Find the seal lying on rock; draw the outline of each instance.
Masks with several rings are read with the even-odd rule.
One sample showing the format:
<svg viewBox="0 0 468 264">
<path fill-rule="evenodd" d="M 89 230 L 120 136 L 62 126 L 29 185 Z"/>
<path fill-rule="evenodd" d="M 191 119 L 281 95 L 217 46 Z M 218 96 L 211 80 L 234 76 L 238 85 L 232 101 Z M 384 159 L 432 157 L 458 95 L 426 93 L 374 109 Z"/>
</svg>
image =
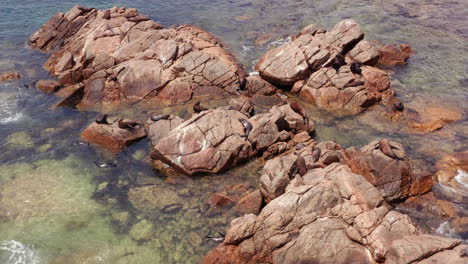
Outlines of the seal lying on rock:
<svg viewBox="0 0 468 264">
<path fill-rule="evenodd" d="M 107 119 L 108 115 L 105 114 L 100 116 L 94 121 L 98 124 L 109 124 Z"/>
<path fill-rule="evenodd" d="M 307 115 L 305 110 L 303 106 L 295 102 L 291 102 L 293 103 L 290 103 L 290 107 L 297 113 L 300 114 L 305 120 L 307 117 Z"/>
<path fill-rule="evenodd" d="M 399 160 L 403 160 L 397 156 L 392 149 L 392 147 L 387 139 L 382 139 L 378 142 L 377 146 L 385 155 L 393 159 Z"/>
<path fill-rule="evenodd" d="M 353 62 L 350 67 L 351 72 L 354 74 L 362 75 L 362 71 L 361 66 L 362 68 L 362 63 L 358 62 Z"/>
<path fill-rule="evenodd" d="M 250 132 L 251 131 L 253 127 L 251 123 L 245 119 L 240 118 L 239 120 L 242 124 L 244 127 L 244 133 L 243 137 L 245 137 L 246 141 L 248 137 Z"/>
<path fill-rule="evenodd" d="M 201 102 L 197 102 L 193 105 L 193 109 L 194 113 L 200 113 L 200 112 L 208 110 L 207 108 L 201 106 L 200 103 Z"/>
<path fill-rule="evenodd" d="M 138 122 L 130 120 L 120 119 L 118 122 L 118 127 L 121 129 L 125 129 L 131 131 L 133 131 L 139 124 Z"/>
<path fill-rule="evenodd" d="M 312 154 L 313 161 L 316 162 L 319 160 L 321 153 L 321 149 L 317 147 L 315 147 L 312 151 L 311 155 Z"/>
<path fill-rule="evenodd" d="M 404 106 L 403 103 L 399 102 L 397 102 L 393 104 L 392 107 L 393 110 L 396 111 L 400 112 L 404 110 Z"/>
</svg>

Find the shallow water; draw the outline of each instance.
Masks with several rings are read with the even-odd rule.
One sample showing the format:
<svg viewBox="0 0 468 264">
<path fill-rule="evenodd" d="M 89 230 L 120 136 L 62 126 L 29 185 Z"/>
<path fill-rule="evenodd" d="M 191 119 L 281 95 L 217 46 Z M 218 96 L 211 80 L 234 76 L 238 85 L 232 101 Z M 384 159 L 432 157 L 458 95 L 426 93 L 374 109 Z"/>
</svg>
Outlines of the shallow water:
<svg viewBox="0 0 468 264">
<path fill-rule="evenodd" d="M 216 235 L 218 231 L 223 231 L 235 214 L 232 210 L 211 211 L 207 205 L 209 194 L 223 190 L 223 186 L 243 183 L 248 186 L 255 186 L 260 165 L 254 161 L 221 175 L 192 178 L 176 176 L 176 184 L 166 183 L 166 176 L 152 170 L 143 160 L 147 153 L 147 140 L 133 146 L 115 158 L 118 167 L 99 170 L 93 163 L 110 158 L 79 142 L 80 131 L 95 118 L 96 113 L 51 108 L 58 98 L 24 86 L 38 79 L 51 78 L 41 67 L 48 56 L 25 45 L 26 38 L 58 11 L 65 12 L 78 2 L 61 0 L 33 1 L 1 0 L 0 5 L 0 72 L 19 71 L 23 79 L 0 84 L 0 222 L 0 263 L 118 263 L 196 263 L 216 242 L 205 239 L 205 235 Z M 417 100 L 437 101 L 457 106 L 466 111 L 468 98 L 468 19 L 468 9 L 464 1 L 383 1 L 232 0 L 164 1 L 135 0 L 131 1 L 80 1 L 80 4 L 100 8 L 107 8 L 117 5 L 137 8 L 155 20 L 165 25 L 188 23 L 199 25 L 217 35 L 245 66 L 250 71 L 261 54 L 270 47 L 281 44 L 287 36 L 298 32 L 303 26 L 313 23 L 329 28 L 342 19 L 352 17 L 360 23 L 369 40 L 375 39 L 385 43 L 409 43 L 416 52 L 407 65 L 394 67 L 392 76 L 397 95 L 405 104 Z M 302 101 L 317 122 L 317 140 L 334 140 L 346 147 L 354 146 L 358 147 L 384 136 L 403 143 L 413 159 L 429 164 L 434 162 L 433 153 L 467 150 L 468 119 L 451 124 L 439 132 L 426 136 L 405 134 L 398 129 L 372 122 L 376 108 L 356 116 L 337 118 Z M 172 188 L 184 200 L 182 209 L 176 212 L 149 214 L 133 207 L 127 197 L 127 189 L 151 184 Z M 146 218 L 152 225 L 150 238 L 143 241 L 136 241 L 129 235 L 133 226 Z M 268 33 L 270 40 L 263 46 L 257 46 L 255 42 L 258 35 Z M 174 112 L 187 114 L 183 107 L 158 109 L 166 113 Z M 450 230 L 445 225 L 437 231 Z M 459 236 L 447 231 L 445 235 Z"/>
</svg>

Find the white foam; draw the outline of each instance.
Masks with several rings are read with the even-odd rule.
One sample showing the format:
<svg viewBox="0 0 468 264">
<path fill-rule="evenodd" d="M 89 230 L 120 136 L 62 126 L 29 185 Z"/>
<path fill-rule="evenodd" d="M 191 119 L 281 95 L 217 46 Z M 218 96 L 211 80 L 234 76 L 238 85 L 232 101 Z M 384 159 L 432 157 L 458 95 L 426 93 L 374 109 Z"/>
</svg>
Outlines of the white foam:
<svg viewBox="0 0 468 264">
<path fill-rule="evenodd" d="M 16 100 L 16 98 L 14 98 L 14 95 L 5 93 L 0 93 L 0 124 L 3 124 L 13 122 L 20 120 L 23 116 L 22 112 L 18 112 Z"/>
<path fill-rule="evenodd" d="M 0 261 L 8 261 L 3 264 L 39 264 L 40 260 L 36 250 L 33 246 L 26 245 L 18 241 L 14 240 L 6 240 L 1 242 L 0 249 Z"/>
<path fill-rule="evenodd" d="M 457 170 L 458 174 L 454 177 L 455 181 L 462 185 L 464 188 L 468 189 L 468 173 L 462 170 L 459 169 Z"/>
</svg>

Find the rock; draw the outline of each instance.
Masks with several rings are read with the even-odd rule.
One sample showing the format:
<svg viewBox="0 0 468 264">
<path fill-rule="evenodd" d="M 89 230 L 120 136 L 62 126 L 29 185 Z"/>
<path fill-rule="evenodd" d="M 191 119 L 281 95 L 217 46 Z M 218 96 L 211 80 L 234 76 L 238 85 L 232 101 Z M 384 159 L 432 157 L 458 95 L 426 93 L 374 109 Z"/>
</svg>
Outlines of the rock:
<svg viewBox="0 0 468 264">
<path fill-rule="evenodd" d="M 12 73 L 8 73 L 0 74 L 0 83 L 3 82 L 5 82 L 16 79 L 20 79 L 21 77 L 22 76 L 18 73 L 16 72 L 10 72 Z"/>
<path fill-rule="evenodd" d="M 397 264 L 410 263 L 417 261 L 420 263 L 438 263 L 436 262 L 431 262 L 428 258 L 437 253 L 452 249 L 459 245 L 461 241 L 453 239 L 429 235 L 422 235 L 418 236 L 408 236 L 394 241 L 390 248 L 388 256 L 388 262 Z M 461 257 L 459 255 L 452 260 L 456 260 L 461 261 Z M 448 259 L 444 259 L 444 262 L 451 263 L 457 263 L 451 261 Z"/>
<path fill-rule="evenodd" d="M 432 132 L 440 129 L 449 124 L 463 119 L 464 114 L 462 109 L 457 107 L 431 103 L 427 102 L 426 104 L 422 105 L 417 105 L 414 109 L 418 112 L 414 115 L 410 115 L 406 118 L 409 119 L 409 125 L 417 132 Z"/>
<path fill-rule="evenodd" d="M 302 30 L 300 34 L 294 37 L 292 41 L 281 46 L 267 51 L 261 58 L 255 67 L 261 77 L 275 85 L 282 87 L 292 88 L 292 92 L 298 94 L 316 104 L 319 108 L 342 115 L 357 113 L 381 101 L 386 102 L 392 99 L 395 93 L 390 86 L 390 79 L 387 73 L 372 66 L 378 62 L 381 55 L 380 48 L 376 45 L 366 40 L 362 40 L 364 35 L 356 21 L 346 18 L 329 31 L 320 29 L 315 25 L 310 25 Z M 362 67 L 362 74 L 350 72 L 350 66 L 354 62 L 361 62 L 368 66 Z"/>
<path fill-rule="evenodd" d="M 262 195 L 267 203 L 284 193 L 285 190 L 297 169 L 295 166 L 297 158 L 297 156 L 293 154 L 288 154 L 290 155 L 281 156 L 275 159 L 267 161 L 264 166 L 262 175 L 260 179 L 260 190 Z"/>
<path fill-rule="evenodd" d="M 261 193 L 258 189 L 254 191 L 249 193 L 242 197 L 239 201 L 236 206 L 237 211 L 238 211 L 243 214 L 258 214 L 260 211 L 262 204 L 263 201 Z"/>
<path fill-rule="evenodd" d="M 237 61 L 213 35 L 196 26 L 188 25 L 175 26 L 165 29 L 159 24 L 142 15 L 134 8 L 113 7 L 109 10 L 97 10 L 75 6 L 69 12 L 56 14 L 36 32 L 30 36 L 31 46 L 47 51 L 51 51 L 51 56 L 44 65 L 65 87 L 83 83 L 79 96 L 69 102 L 71 107 L 100 109 L 99 106 L 116 107 L 123 103 L 133 103 L 141 100 L 163 104 L 186 102 L 194 98 L 205 97 L 211 98 L 229 95 L 236 95 L 245 83 L 245 72 Z"/>
<path fill-rule="evenodd" d="M 293 91 L 301 96 L 315 103 L 319 108 L 338 113 L 357 113 L 378 102 L 393 97 L 394 91 L 390 86 L 390 80 L 388 76 L 384 71 L 368 66 L 362 68 L 362 75 L 357 75 L 352 73 L 349 66 L 342 66 L 337 73 L 333 68 L 322 68 L 312 74 L 306 82 L 302 83 L 298 82 Z"/>
<path fill-rule="evenodd" d="M 166 136 L 172 130 L 183 122 L 184 121 L 181 117 L 171 115 L 166 119 L 161 119 L 155 122 L 150 119 L 148 121 L 146 125 L 146 128 L 148 132 L 148 137 L 150 141 L 153 146 L 157 144 L 160 140 L 162 138 Z"/>
<path fill-rule="evenodd" d="M 303 34 L 298 37 L 293 41 L 282 46 L 269 50 L 259 61 L 255 67 L 256 69 L 264 79 L 278 86 L 291 86 L 297 81 L 302 80 L 321 67 L 330 59 L 330 57 L 343 52 L 343 48 L 357 43 L 363 36 L 359 26 L 355 21 L 349 19 L 341 21 L 331 31 L 319 34 L 312 34 L 307 30 L 303 30 Z"/>
<path fill-rule="evenodd" d="M 458 152 L 451 155 L 446 155 L 439 160 L 436 164 L 437 171 L 436 176 L 437 181 L 444 184 L 451 184 L 454 177 L 458 174 L 460 170 L 467 172 L 468 170 L 468 150 L 463 152 Z"/>
<path fill-rule="evenodd" d="M 153 227 L 152 223 L 145 219 L 143 219 L 134 225 L 131 229 L 129 233 L 132 238 L 133 239 L 138 241 L 145 240 L 150 240 L 153 236 L 154 234 Z"/>
<path fill-rule="evenodd" d="M 431 173 L 419 172 L 413 172 L 412 175 L 412 181 L 410 186 L 409 195 L 410 196 L 414 196 L 424 194 L 431 191 L 434 184 L 433 176 Z"/>
<path fill-rule="evenodd" d="M 219 193 L 215 193 L 210 196 L 209 202 L 212 207 L 219 208 L 227 208 L 233 205 L 234 201 L 229 197 L 223 194 Z"/>
<path fill-rule="evenodd" d="M 346 61 L 349 65 L 350 64 L 355 61 L 360 62 L 367 65 L 373 66 L 378 63 L 380 56 L 380 50 L 377 46 L 372 44 L 371 42 L 364 40 L 362 40 L 351 50 L 346 54 Z"/>
<path fill-rule="evenodd" d="M 285 193 L 275 198 L 263 208 L 259 215 L 245 215 L 232 221 L 223 244 L 219 245 L 205 256 L 203 263 L 375 263 L 409 263 L 416 260 L 426 262 L 436 252 L 453 256 L 461 251 L 457 246 L 462 241 L 421 234 L 409 217 L 387 207 L 379 191 L 362 176 L 352 173 L 347 166 L 338 163 L 334 163 L 324 168 L 311 169 L 303 178 L 311 178 L 300 182 L 291 181 Z M 431 245 L 432 238 L 437 242 Z"/>
<path fill-rule="evenodd" d="M 313 122 L 294 112 L 288 104 L 271 108 L 269 112 L 256 115 L 250 118 L 241 112 L 224 108 L 210 109 L 194 115 L 171 131 L 156 144 L 152 148 L 151 157 L 162 161 L 182 172 L 189 175 L 205 172 L 212 173 L 218 173 L 244 161 L 253 156 L 264 151 L 272 144 L 286 140 L 282 135 L 286 133 L 298 133 L 305 131 L 312 133 L 315 128 Z M 246 120 L 251 127 L 246 130 L 241 120 Z"/>
<path fill-rule="evenodd" d="M 400 49 L 398 50 L 395 44 L 391 45 L 383 45 L 380 49 L 380 57 L 379 62 L 380 64 L 389 65 L 407 64 L 407 59 L 411 56 L 413 52 L 411 48 L 408 44 L 402 44 L 400 45 Z"/>
<path fill-rule="evenodd" d="M 359 153 L 355 153 L 352 155 L 359 167 L 354 169 L 353 171 L 366 177 L 366 179 L 379 189 L 383 197 L 390 202 L 404 199 L 409 197 L 412 179 L 411 166 L 404 149 L 401 144 L 394 142 L 388 142 L 392 152 L 399 158 L 395 159 L 390 157 L 380 150 L 378 141 L 374 141 L 360 149 Z"/>
<path fill-rule="evenodd" d="M 249 94 L 265 95 L 269 95 L 272 94 L 277 90 L 275 86 L 264 80 L 260 77 L 258 76 L 248 76 L 246 79 L 246 90 L 247 90 Z"/>
<path fill-rule="evenodd" d="M 294 136 L 293 141 L 296 143 L 302 143 L 307 141 L 311 139 L 310 135 L 306 131 L 302 131 L 304 132 L 298 133 L 298 134 Z"/>
<path fill-rule="evenodd" d="M 58 81 L 52 80 L 40 80 L 36 83 L 36 87 L 42 91 L 47 93 L 51 93 L 57 91 L 61 86 L 61 85 Z"/>
<path fill-rule="evenodd" d="M 183 199 L 179 196 L 174 188 L 170 186 L 158 186 L 154 185 L 152 186 L 148 186 L 132 188 L 128 191 L 128 196 L 129 200 L 134 207 L 144 212 L 149 215 L 157 215 L 161 213 L 172 213 L 182 208 L 183 203 Z"/>
<path fill-rule="evenodd" d="M 92 144 L 112 152 L 117 153 L 121 151 L 126 147 L 136 142 L 142 138 L 146 137 L 146 132 L 143 126 L 139 125 L 134 129 L 131 130 L 127 129 L 123 129 L 119 128 L 118 121 L 114 120 L 108 124 L 98 124 L 94 122 L 87 127 L 82 133 L 81 138 L 82 141 Z"/>
</svg>

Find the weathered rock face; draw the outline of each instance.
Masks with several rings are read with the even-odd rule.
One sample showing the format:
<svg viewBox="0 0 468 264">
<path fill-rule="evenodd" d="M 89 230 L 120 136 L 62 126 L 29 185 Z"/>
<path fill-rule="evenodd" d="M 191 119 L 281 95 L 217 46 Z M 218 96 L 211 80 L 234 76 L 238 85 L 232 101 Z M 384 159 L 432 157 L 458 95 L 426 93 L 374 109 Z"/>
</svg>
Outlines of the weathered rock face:
<svg viewBox="0 0 468 264">
<path fill-rule="evenodd" d="M 362 175 L 380 191 L 385 200 L 391 202 L 405 199 L 411 196 L 425 193 L 431 190 L 433 184 L 432 175 L 417 174 L 412 172 L 411 166 L 410 162 L 402 145 L 396 142 L 388 141 L 388 149 L 386 149 L 385 142 L 379 141 L 373 141 L 359 150 L 349 149 L 348 151 L 353 160 L 353 171 Z"/>
<path fill-rule="evenodd" d="M 91 124 L 82 132 L 81 139 L 83 141 L 95 145 L 99 147 L 110 151 L 114 153 L 117 153 L 121 151 L 126 147 L 146 136 L 146 131 L 142 124 L 138 125 L 132 129 L 125 129 L 119 128 L 118 120 L 114 118 L 107 124 L 99 124 L 95 122 Z"/>
<path fill-rule="evenodd" d="M 457 253 L 467 246 L 458 246 L 461 241 L 422 234 L 406 215 L 393 211 L 386 206 L 380 192 L 362 176 L 355 174 L 345 165 L 335 163 L 323 168 L 313 169 L 303 176 L 303 182 L 292 181 L 286 192 L 266 205 L 258 216 L 248 214 L 233 220 L 223 243 L 209 253 L 204 259 L 204 263 L 372 263 L 380 262 L 391 263 L 408 263 L 415 260 L 426 261 L 441 254 L 450 258 L 450 261 L 461 261 L 463 257 Z M 406 254 L 410 246 L 414 247 L 414 254 Z M 429 243 L 432 239 L 436 240 L 438 245 Z"/>
<path fill-rule="evenodd" d="M 187 174 L 192 175 L 200 172 L 217 173 L 233 166 L 255 155 L 264 151 L 273 144 L 289 140 L 292 135 L 305 131 L 311 134 L 315 128 L 313 122 L 297 113 L 287 104 L 271 108 L 269 112 L 251 117 L 239 111 L 226 108 L 211 109 L 194 115 L 173 129 L 165 136 L 156 140 L 152 140 L 153 147 L 151 157 L 162 161 Z M 150 127 L 149 134 L 153 133 Z"/>
<path fill-rule="evenodd" d="M 394 91 L 390 86 L 390 82 L 388 74 L 371 66 L 378 62 L 381 55 L 380 48 L 370 42 L 363 40 L 364 34 L 355 20 L 347 19 L 340 22 L 329 31 L 310 25 L 303 29 L 299 35 L 291 42 L 270 50 L 260 59 L 256 67 L 262 78 L 276 85 L 292 87 L 292 92 L 297 93 L 315 103 L 320 108 L 342 114 L 351 114 L 359 112 L 381 101 L 386 101 L 394 96 Z M 351 72 L 350 67 L 355 61 L 369 66 L 362 67 L 362 74 L 357 71 Z"/>
<path fill-rule="evenodd" d="M 91 107 L 102 104 L 107 105 L 115 105 L 121 102 L 133 102 L 141 100 L 151 100 L 163 103 L 181 103 L 196 97 L 211 97 L 238 94 L 238 90 L 244 88 L 246 75 L 241 66 L 214 36 L 200 28 L 190 25 L 182 25 L 165 29 L 159 24 L 140 14 L 136 9 L 115 7 L 105 11 L 76 6 L 68 12 L 56 14 L 40 29 L 29 37 L 33 46 L 52 53 L 45 66 L 52 74 L 57 76 L 62 85 L 69 86 L 83 82 L 66 97 L 75 96 L 66 103 L 79 107 Z"/>
</svg>

